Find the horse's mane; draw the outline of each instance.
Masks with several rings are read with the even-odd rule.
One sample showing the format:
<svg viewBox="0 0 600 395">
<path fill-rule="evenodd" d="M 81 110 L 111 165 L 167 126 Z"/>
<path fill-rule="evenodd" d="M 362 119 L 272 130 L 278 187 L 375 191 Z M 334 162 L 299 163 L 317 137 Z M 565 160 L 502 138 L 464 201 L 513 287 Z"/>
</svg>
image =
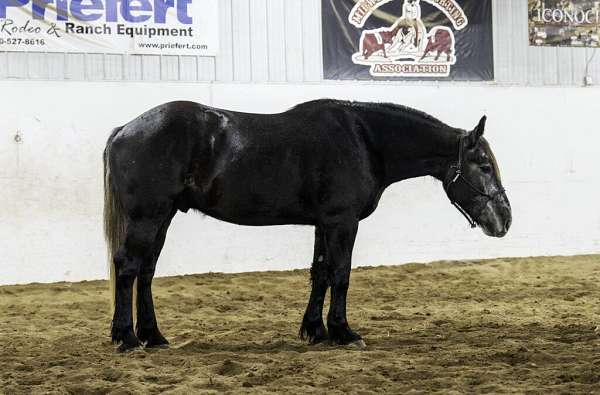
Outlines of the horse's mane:
<svg viewBox="0 0 600 395">
<path fill-rule="evenodd" d="M 379 103 L 375 102 L 350 102 L 350 105 L 369 110 L 380 110 L 389 111 L 395 114 L 401 113 L 409 117 L 413 117 L 430 124 L 434 126 L 452 129 L 455 129 L 433 116 L 420 110 L 415 109 L 410 107 L 398 104 L 386 102 Z"/>
<path fill-rule="evenodd" d="M 310 101 L 295 106 L 294 109 L 306 106 L 315 105 L 323 106 L 329 104 L 346 107 L 353 109 L 371 111 L 387 111 L 394 115 L 404 114 L 407 118 L 412 118 L 429 124 L 437 128 L 443 128 L 453 130 L 457 130 L 434 117 L 422 111 L 406 106 L 398 104 L 386 102 L 370 102 L 350 101 L 331 99 L 320 99 L 316 100 Z"/>
</svg>

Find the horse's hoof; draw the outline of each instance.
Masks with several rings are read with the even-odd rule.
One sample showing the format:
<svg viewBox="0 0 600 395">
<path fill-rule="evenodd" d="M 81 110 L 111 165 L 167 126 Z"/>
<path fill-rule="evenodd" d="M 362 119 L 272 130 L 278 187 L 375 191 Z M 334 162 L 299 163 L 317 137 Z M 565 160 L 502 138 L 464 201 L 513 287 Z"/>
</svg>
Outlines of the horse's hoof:
<svg viewBox="0 0 600 395">
<path fill-rule="evenodd" d="M 117 348 L 117 352 L 122 353 L 128 352 L 139 348 L 143 345 L 136 336 L 131 328 L 119 329 L 113 327 L 112 332 L 112 340 L 114 344 L 120 344 Z"/>
<path fill-rule="evenodd" d="M 322 326 L 318 328 L 317 327 L 316 331 L 308 336 L 309 344 L 312 345 L 316 345 L 325 342 L 329 340 L 328 332 L 324 326 Z"/>
<path fill-rule="evenodd" d="M 162 349 L 169 348 L 169 342 L 159 333 L 157 334 L 152 336 L 144 342 L 145 348 L 158 348 Z"/>
<path fill-rule="evenodd" d="M 311 346 L 315 346 L 327 342 L 329 339 L 326 333 L 324 336 L 317 336 L 310 339 L 308 344 Z"/>
<path fill-rule="evenodd" d="M 169 343 L 156 327 L 154 328 L 145 330 L 138 327 L 137 336 L 139 340 L 143 343 L 145 348 L 168 348 Z"/>
<path fill-rule="evenodd" d="M 153 349 L 169 349 L 170 347 L 169 343 L 167 342 L 168 343 L 156 344 L 151 344 L 147 343 L 144 347 L 146 348 Z"/>
<path fill-rule="evenodd" d="M 137 350 L 141 350 L 142 349 L 142 345 L 141 343 L 135 344 L 131 344 L 123 343 L 117 347 L 117 352 L 120 353 L 130 353 Z"/>
<path fill-rule="evenodd" d="M 300 331 L 300 339 L 304 340 L 308 340 L 309 345 L 315 345 L 329 340 L 328 332 L 323 323 L 321 319 L 315 322 L 312 322 L 304 317 Z"/>
<path fill-rule="evenodd" d="M 343 345 L 348 345 L 352 344 L 357 343 L 362 340 L 361 336 L 357 333 L 351 330 L 347 323 L 339 325 L 332 323 L 328 323 L 329 340 L 332 344 Z"/>
<path fill-rule="evenodd" d="M 363 339 L 358 339 L 360 340 L 355 341 L 349 344 L 361 350 L 363 350 L 367 348 L 367 346 Z"/>
<path fill-rule="evenodd" d="M 131 333 L 132 334 L 128 334 L 117 348 L 117 352 L 120 353 L 127 353 L 142 348 L 142 343 Z"/>
</svg>

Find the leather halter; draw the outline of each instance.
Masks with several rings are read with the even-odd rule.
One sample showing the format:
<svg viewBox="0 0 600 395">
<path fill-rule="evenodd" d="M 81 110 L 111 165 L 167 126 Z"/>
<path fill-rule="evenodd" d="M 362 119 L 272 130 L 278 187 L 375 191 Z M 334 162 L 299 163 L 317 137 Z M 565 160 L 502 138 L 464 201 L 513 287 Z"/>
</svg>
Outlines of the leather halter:
<svg viewBox="0 0 600 395">
<path fill-rule="evenodd" d="M 446 179 L 451 181 L 444 183 L 444 188 L 451 203 L 467 220 L 472 228 L 476 228 L 477 224 L 474 219 L 450 194 L 450 188 L 460 180 L 464 183 L 474 192 L 480 197 L 486 198 L 482 203 L 478 204 L 475 217 L 477 218 L 488 202 L 492 201 L 505 192 L 505 189 L 501 187 L 490 194 L 478 188 L 469 181 L 463 174 L 463 160 L 464 140 L 467 135 L 462 135 L 459 140 L 458 162 L 450 167 L 450 172 Z"/>
</svg>

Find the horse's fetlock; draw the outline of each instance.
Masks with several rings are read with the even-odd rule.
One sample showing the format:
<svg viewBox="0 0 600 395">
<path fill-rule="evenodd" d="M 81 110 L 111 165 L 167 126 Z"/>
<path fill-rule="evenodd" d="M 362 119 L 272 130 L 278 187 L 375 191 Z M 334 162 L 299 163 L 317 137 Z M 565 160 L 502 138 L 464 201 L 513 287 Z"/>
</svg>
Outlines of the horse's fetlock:
<svg viewBox="0 0 600 395">
<path fill-rule="evenodd" d="M 111 330 L 111 335 L 112 341 L 117 343 L 124 340 L 126 338 L 127 338 L 128 333 L 133 333 L 133 328 L 131 325 L 127 326 L 122 326 L 117 322 L 113 321 L 112 327 Z"/>
<path fill-rule="evenodd" d="M 338 322 L 333 322 L 328 320 L 328 326 L 329 338 L 332 343 L 337 344 L 344 345 L 349 344 L 362 339 L 360 335 L 351 330 L 346 320 L 342 323 Z"/>
<path fill-rule="evenodd" d="M 326 328 L 321 317 L 316 318 L 311 320 L 306 314 L 301 325 L 300 334 L 300 338 L 303 340 L 307 340 L 311 344 L 315 344 L 319 343 L 328 339 L 328 333 Z"/>
</svg>

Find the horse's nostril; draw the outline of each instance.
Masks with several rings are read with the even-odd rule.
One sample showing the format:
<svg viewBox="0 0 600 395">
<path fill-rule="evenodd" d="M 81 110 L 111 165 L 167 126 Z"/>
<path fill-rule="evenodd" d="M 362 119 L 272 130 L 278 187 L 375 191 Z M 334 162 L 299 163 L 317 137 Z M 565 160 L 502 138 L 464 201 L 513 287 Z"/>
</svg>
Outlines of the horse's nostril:
<svg viewBox="0 0 600 395">
<path fill-rule="evenodd" d="M 511 225 L 512 220 L 511 219 L 510 217 L 506 219 L 504 225 L 504 230 L 507 231 L 508 231 Z"/>
</svg>

